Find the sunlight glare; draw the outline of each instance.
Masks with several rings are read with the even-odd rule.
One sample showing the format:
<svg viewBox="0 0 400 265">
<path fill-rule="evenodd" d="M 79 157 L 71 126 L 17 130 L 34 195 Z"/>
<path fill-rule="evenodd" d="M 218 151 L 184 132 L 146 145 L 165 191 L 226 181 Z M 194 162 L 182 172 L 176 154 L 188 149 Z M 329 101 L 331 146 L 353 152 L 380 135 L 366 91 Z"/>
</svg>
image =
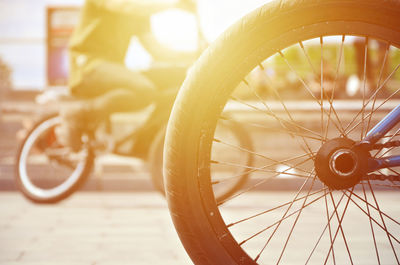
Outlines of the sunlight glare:
<svg viewBox="0 0 400 265">
<path fill-rule="evenodd" d="M 195 16 L 187 12 L 176 9 L 171 9 L 154 15 L 151 19 L 151 23 L 152 31 L 155 35 L 157 39 L 160 43 L 165 45 L 175 50 L 184 51 L 196 51 L 198 42 L 197 33 L 197 24 Z"/>
</svg>

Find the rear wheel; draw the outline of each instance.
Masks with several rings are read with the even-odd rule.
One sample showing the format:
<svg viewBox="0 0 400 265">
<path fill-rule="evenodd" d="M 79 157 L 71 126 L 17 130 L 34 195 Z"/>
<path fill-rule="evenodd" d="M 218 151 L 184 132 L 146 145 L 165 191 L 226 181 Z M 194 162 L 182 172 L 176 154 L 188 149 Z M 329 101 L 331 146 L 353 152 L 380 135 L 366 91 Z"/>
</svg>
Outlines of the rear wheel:
<svg viewBox="0 0 400 265">
<path fill-rule="evenodd" d="M 347 0 L 343 1 L 331 0 L 325 1 L 308 0 L 304 1 L 279 1 L 268 4 L 248 15 L 228 31 L 200 58 L 178 95 L 167 130 L 164 171 L 166 175 L 167 198 L 174 223 L 182 242 L 195 264 L 400 264 L 399 207 L 395 204 L 400 198 L 398 179 L 400 175 L 397 167 L 366 173 L 353 161 L 365 161 L 365 156 L 377 157 L 400 154 L 396 148 L 376 148 L 367 153 L 353 154 L 348 147 L 364 138 L 367 132 L 385 115 L 399 104 L 400 66 L 400 6 L 399 2 Z M 216 201 L 212 180 L 212 166 L 222 162 L 241 169 L 244 165 L 214 159 L 215 129 L 222 120 L 220 114 L 228 109 L 242 110 L 242 114 L 232 118 L 234 122 L 243 123 L 256 140 L 254 154 L 257 160 L 247 171 L 252 173 L 249 186 L 222 201 Z M 397 127 L 382 138 L 382 143 L 399 139 L 399 131 Z M 315 168 L 317 153 L 326 166 Z M 335 175 L 355 177 L 350 181 L 342 181 Z"/>
<path fill-rule="evenodd" d="M 227 157 L 228 152 L 229 161 L 245 166 L 242 168 L 237 168 L 221 163 L 214 165 L 212 170 L 213 172 L 212 176 L 213 188 L 217 201 L 223 201 L 245 186 L 250 174 L 247 167 L 253 167 L 253 156 L 251 153 L 253 149 L 252 142 L 248 133 L 240 124 L 225 120 L 224 122 L 221 122 L 216 130 L 215 138 L 220 144 L 214 147 L 215 148 L 214 153 L 221 157 Z M 165 131 L 163 128 L 155 138 L 150 149 L 148 162 L 154 187 L 163 194 L 165 194 L 162 166 L 163 162 L 163 152 L 165 135 Z M 249 152 L 243 154 L 242 150 L 248 150 Z M 238 177 L 232 178 L 233 175 Z M 231 147 L 235 145 L 235 149 Z"/>
<path fill-rule="evenodd" d="M 21 192 L 29 199 L 37 203 L 54 203 L 66 198 L 79 188 L 85 181 L 91 170 L 94 161 L 94 157 L 90 148 L 85 148 L 80 151 L 75 153 L 58 142 L 55 132 L 56 127 L 61 124 L 61 118 L 56 115 L 52 115 L 41 120 L 35 125 L 24 140 L 18 152 L 16 167 L 16 183 Z"/>
</svg>

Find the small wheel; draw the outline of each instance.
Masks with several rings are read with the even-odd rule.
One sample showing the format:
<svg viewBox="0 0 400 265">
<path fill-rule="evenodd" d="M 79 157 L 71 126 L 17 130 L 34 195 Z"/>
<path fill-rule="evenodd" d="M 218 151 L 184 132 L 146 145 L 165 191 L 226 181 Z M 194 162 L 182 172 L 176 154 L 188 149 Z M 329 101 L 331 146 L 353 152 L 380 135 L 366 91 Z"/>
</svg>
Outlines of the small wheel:
<svg viewBox="0 0 400 265">
<path fill-rule="evenodd" d="M 243 168 L 237 168 L 221 163 L 215 164 L 212 169 L 213 173 L 213 187 L 217 202 L 221 202 L 228 198 L 240 189 L 244 187 L 251 173 L 248 169 L 253 165 L 253 155 L 250 153 L 243 154 L 240 149 L 232 148 L 232 144 L 239 147 L 244 150 L 254 151 L 253 150 L 252 142 L 248 133 L 239 123 L 231 122 L 221 122 L 216 130 L 216 139 L 221 143 L 213 148 L 215 148 L 214 152 L 220 156 L 226 158 L 231 162 L 233 162 L 247 166 Z M 148 162 L 154 187 L 165 196 L 164 180 L 162 171 L 164 142 L 165 138 L 165 129 L 161 129 L 155 138 L 150 149 Z M 232 178 L 232 174 L 239 177 Z"/>
<path fill-rule="evenodd" d="M 369 172 L 365 170 L 367 159 L 399 154 L 399 147 L 363 151 L 353 144 L 363 139 L 368 131 L 400 103 L 400 2 L 379 0 L 283 0 L 270 2 L 241 19 L 208 48 L 190 72 L 178 94 L 167 128 L 164 156 L 164 167 L 168 204 L 174 224 L 184 246 L 195 264 L 400 264 L 399 176 L 400 168 L 391 168 Z M 242 168 L 247 166 L 216 157 L 215 148 L 219 143 L 215 136 L 215 128 L 224 121 L 223 112 L 232 109 L 242 114 L 232 118 L 253 134 L 255 160 L 249 186 L 219 203 L 215 198 L 212 167 L 218 162 Z M 381 139 L 382 143 L 400 140 L 399 125 Z M 243 155 L 250 151 L 242 149 Z"/>
<path fill-rule="evenodd" d="M 61 118 L 56 115 L 50 115 L 35 124 L 22 143 L 17 154 L 17 161 L 15 169 L 15 175 L 16 185 L 27 198 L 36 203 L 55 203 L 66 198 L 79 188 L 85 181 L 91 170 L 94 160 L 94 156 L 90 148 L 86 148 L 76 153 L 72 153 L 70 149 L 61 145 L 57 140 L 55 129 L 61 122 Z"/>
</svg>

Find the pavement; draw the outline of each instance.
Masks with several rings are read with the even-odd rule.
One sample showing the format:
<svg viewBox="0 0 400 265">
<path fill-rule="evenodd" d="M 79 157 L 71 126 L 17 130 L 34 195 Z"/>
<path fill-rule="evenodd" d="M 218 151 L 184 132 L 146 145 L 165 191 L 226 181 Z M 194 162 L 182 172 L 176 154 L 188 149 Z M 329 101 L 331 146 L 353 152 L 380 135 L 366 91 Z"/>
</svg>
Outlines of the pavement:
<svg viewBox="0 0 400 265">
<path fill-rule="evenodd" d="M 53 205 L 37 205 L 30 202 L 17 192 L 0 192 L 0 265 L 146 265 L 150 264 L 175 265 L 192 264 L 178 238 L 170 218 L 166 202 L 162 196 L 155 192 L 77 192 L 68 199 Z M 286 252 L 285 259 L 282 264 L 296 265 L 307 256 L 317 237 L 326 224 L 325 202 L 320 200 L 305 209 L 292 237 L 290 247 Z M 352 255 L 354 264 L 377 264 L 375 253 L 372 241 L 369 219 L 351 202 L 350 207 L 342 223 Z M 225 221 L 236 220 L 244 214 L 248 216 L 265 210 L 278 202 L 290 201 L 294 192 L 253 192 L 220 209 Z M 281 217 L 283 209 L 268 216 L 263 215 L 229 230 L 238 241 L 247 236 L 249 232 L 263 228 L 274 219 Z M 382 211 L 397 219 L 400 213 L 398 208 L 399 192 L 376 192 Z M 395 264 L 392 250 L 388 244 L 387 235 L 375 224 L 375 233 L 382 264 Z M 319 264 L 329 248 L 329 234 L 325 231 L 324 235 L 314 255 L 315 261 L 311 260 L 310 264 Z M 336 264 L 350 264 L 342 238 L 338 238 L 335 247 Z M 259 236 L 250 243 L 242 246 L 251 255 L 260 250 L 265 241 L 265 236 Z M 269 252 L 264 254 L 267 259 L 259 260 L 260 264 L 270 264 L 271 257 L 281 252 L 283 246 L 272 241 Z M 283 223 L 277 234 L 277 240 L 284 240 L 292 222 Z M 386 218 L 385 222 L 390 232 L 397 238 L 399 234 L 399 225 Z M 396 252 L 400 253 L 399 243 L 393 241 Z M 379 216 L 373 212 L 374 220 L 381 224 Z M 332 221 L 332 231 L 337 230 L 337 222 Z M 363 206 L 362 201 L 353 197 L 359 205 Z M 340 213 L 345 203 L 338 207 Z M 330 207 L 331 216 L 334 215 Z"/>
<path fill-rule="evenodd" d="M 122 193 L 78 192 L 69 199 L 55 205 L 35 205 L 28 201 L 21 195 L 15 192 L 0 192 L 0 265 L 7 265 L 115 265 L 136 264 L 140 265 L 157 264 L 192 264 L 180 242 L 171 221 L 166 202 L 162 196 L 156 192 Z"/>
<path fill-rule="evenodd" d="M 12 101 L 3 102 L 0 126 L 0 202 L 0 265 L 12 265 L 16 264 L 31 265 L 91 265 L 160 264 L 192 264 L 179 240 L 172 223 L 164 197 L 154 191 L 145 163 L 138 159 L 118 159 L 109 156 L 101 158 L 92 175 L 83 188 L 84 192 L 78 192 L 66 200 L 54 205 L 36 205 L 25 199 L 16 189 L 13 178 L 15 156 L 18 145 L 18 132 L 31 125 L 37 118 L 55 110 L 54 106 L 39 108 L 30 98 Z M 111 161 L 112 165 L 104 166 L 101 160 Z M 86 192 L 89 191 L 113 190 L 115 192 Z"/>
</svg>

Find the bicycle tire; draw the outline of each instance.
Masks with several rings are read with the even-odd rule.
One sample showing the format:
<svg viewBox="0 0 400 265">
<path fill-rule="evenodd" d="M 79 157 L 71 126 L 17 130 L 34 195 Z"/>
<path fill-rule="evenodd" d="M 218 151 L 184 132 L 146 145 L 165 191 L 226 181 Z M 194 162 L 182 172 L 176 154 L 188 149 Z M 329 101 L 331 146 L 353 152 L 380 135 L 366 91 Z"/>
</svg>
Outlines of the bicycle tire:
<svg viewBox="0 0 400 265">
<path fill-rule="evenodd" d="M 52 114 L 43 118 L 36 123 L 28 133 L 18 149 L 15 170 L 15 182 L 17 187 L 25 197 L 33 202 L 41 204 L 54 204 L 68 197 L 83 185 L 87 179 L 92 169 L 94 162 L 94 155 L 91 149 L 87 147 L 84 159 L 76 170 L 63 182 L 55 187 L 47 188 L 42 188 L 32 181 L 29 175 L 27 162 L 30 151 L 40 137 L 49 130 L 61 122 L 61 118 L 56 114 Z M 46 174 L 44 170 L 41 174 Z M 50 161 L 46 164 L 49 165 Z"/>
<path fill-rule="evenodd" d="M 176 100 L 167 129 L 164 168 L 164 173 L 166 180 L 167 198 L 172 219 L 181 240 L 187 252 L 195 264 L 257 264 L 254 258 L 250 257 L 239 245 L 229 232 L 209 191 L 209 187 L 198 180 L 202 177 L 201 169 L 208 167 L 201 163 L 209 162 L 209 154 L 213 129 L 226 102 L 232 91 L 247 73 L 261 61 L 270 55 L 294 43 L 292 39 L 284 39 L 289 35 L 302 34 L 302 41 L 308 38 L 319 38 L 320 34 L 333 35 L 352 34 L 361 36 L 370 35 L 379 39 L 388 40 L 393 46 L 400 47 L 400 21 L 397 17 L 400 13 L 400 1 L 329 0 L 325 1 L 311 0 L 302 1 L 274 1 L 250 13 L 230 28 L 203 54 L 185 81 Z"/>
</svg>

